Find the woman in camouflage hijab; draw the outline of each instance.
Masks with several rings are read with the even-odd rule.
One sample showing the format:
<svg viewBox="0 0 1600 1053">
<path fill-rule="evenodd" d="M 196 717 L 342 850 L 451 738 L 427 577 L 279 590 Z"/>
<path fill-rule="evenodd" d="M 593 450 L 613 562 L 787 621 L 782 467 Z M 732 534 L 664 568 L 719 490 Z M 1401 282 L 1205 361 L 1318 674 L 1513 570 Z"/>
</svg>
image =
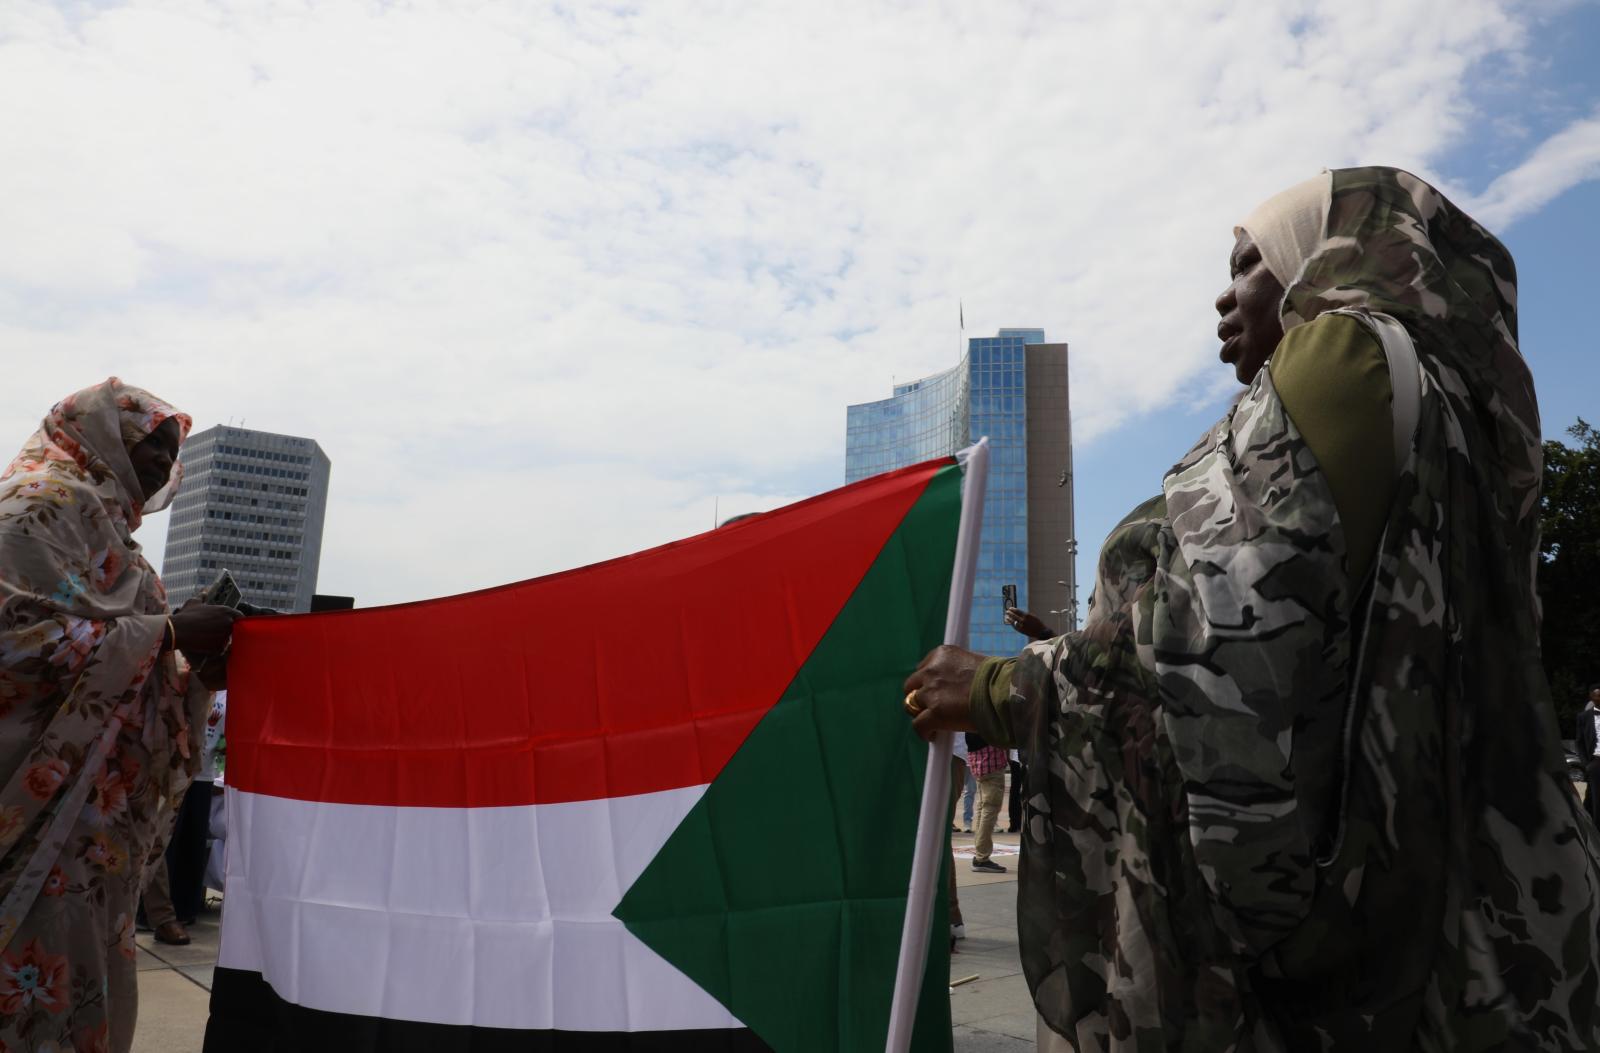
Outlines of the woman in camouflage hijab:
<svg viewBox="0 0 1600 1053">
<path fill-rule="evenodd" d="M 922 700 L 919 731 L 973 726 L 1033 751 L 1018 910 L 1024 967 L 1042 1019 L 1079 1049 L 1583 1050 L 1600 1048 L 1600 965 L 1597 961 L 1600 841 L 1568 791 L 1540 658 L 1534 581 L 1542 450 L 1532 381 L 1517 346 L 1515 267 L 1499 241 L 1419 178 L 1391 168 L 1334 171 L 1321 233 L 1287 281 L 1278 312 L 1286 330 L 1341 311 L 1378 334 L 1393 319 L 1416 353 L 1417 422 L 1403 448 L 1371 574 L 1355 577 L 1333 491 L 1266 370 L 1164 480 L 1163 492 L 1118 524 L 1102 551 L 1092 611 L 1083 631 L 1033 645 L 1004 664 L 941 648 L 906 683 Z"/>
<path fill-rule="evenodd" d="M 156 397 L 113 378 L 59 401 L 0 479 L 0 1050 L 126 1050 L 131 1045 L 136 1011 L 134 916 L 147 863 L 159 860 L 160 844 L 200 757 L 199 743 L 210 696 L 180 655 L 219 651 L 226 645 L 235 611 L 196 604 L 168 618 L 164 588 L 131 536 L 144 515 L 166 506 L 182 478 L 174 460 L 190 420 Z"/>
</svg>

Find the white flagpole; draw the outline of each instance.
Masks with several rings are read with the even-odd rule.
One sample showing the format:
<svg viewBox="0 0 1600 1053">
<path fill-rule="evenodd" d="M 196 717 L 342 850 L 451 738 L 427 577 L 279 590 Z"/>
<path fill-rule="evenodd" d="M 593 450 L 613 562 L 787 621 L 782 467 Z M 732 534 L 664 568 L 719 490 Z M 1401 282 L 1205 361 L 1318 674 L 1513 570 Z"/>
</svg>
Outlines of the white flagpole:
<svg viewBox="0 0 1600 1053">
<path fill-rule="evenodd" d="M 951 733 L 938 733 L 929 748 L 896 977 L 886 1042 L 886 1053 L 906 1053 L 910 1046 L 927 955 L 932 910 L 950 818 L 949 793 Z M 966 646 L 986 484 L 988 441 L 986 436 L 956 455 L 964 467 L 961 509 L 944 640 L 949 645 Z"/>
</svg>

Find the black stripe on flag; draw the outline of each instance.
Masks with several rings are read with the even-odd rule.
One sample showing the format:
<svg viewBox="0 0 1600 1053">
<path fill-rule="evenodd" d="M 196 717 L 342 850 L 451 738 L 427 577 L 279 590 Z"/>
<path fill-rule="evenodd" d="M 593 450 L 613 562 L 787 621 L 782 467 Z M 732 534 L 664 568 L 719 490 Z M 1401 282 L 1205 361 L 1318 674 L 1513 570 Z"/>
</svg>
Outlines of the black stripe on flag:
<svg viewBox="0 0 1600 1053">
<path fill-rule="evenodd" d="M 682 1050 L 709 1053 L 771 1053 L 771 1049 L 748 1029 L 713 1029 L 647 1032 L 594 1032 L 508 1029 L 412 1022 L 308 1009 L 283 1000 L 258 973 L 218 967 L 215 971 L 203 1053 L 504 1053 L 677 1053 Z"/>
</svg>

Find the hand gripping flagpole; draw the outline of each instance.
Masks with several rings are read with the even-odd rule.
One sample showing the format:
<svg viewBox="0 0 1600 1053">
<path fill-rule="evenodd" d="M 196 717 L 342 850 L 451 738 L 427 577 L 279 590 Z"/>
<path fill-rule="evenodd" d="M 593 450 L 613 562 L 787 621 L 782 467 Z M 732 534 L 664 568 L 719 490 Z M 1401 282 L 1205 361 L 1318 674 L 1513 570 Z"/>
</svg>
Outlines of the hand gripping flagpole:
<svg viewBox="0 0 1600 1053">
<path fill-rule="evenodd" d="M 887 1053 L 907 1053 L 912 1039 L 918 999 L 926 966 L 932 908 L 948 835 L 952 737 L 948 732 L 937 733 L 929 747 L 898 963 L 885 1049 Z M 986 486 L 988 440 L 986 436 L 956 455 L 964 470 L 962 500 L 944 640 L 947 645 L 966 646 Z"/>
</svg>

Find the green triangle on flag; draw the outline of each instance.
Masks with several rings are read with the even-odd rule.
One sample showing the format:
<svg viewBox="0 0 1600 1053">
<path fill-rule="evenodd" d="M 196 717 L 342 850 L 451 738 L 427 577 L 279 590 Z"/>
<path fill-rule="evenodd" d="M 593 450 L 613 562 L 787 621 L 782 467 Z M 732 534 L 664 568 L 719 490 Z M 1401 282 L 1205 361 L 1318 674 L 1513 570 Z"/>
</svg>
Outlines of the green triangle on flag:
<svg viewBox="0 0 1600 1053">
<path fill-rule="evenodd" d="M 961 506 L 961 469 L 954 464 L 939 470 L 894 531 L 778 703 L 764 716 L 613 911 L 633 934 L 711 994 L 775 1051 L 880 1051 L 884 1048 L 901 938 L 928 747 L 916 738 L 900 706 L 901 683 L 927 651 L 943 642 Z M 946 874 L 940 871 L 912 1044 L 914 1051 L 950 1050 Z"/>
</svg>

